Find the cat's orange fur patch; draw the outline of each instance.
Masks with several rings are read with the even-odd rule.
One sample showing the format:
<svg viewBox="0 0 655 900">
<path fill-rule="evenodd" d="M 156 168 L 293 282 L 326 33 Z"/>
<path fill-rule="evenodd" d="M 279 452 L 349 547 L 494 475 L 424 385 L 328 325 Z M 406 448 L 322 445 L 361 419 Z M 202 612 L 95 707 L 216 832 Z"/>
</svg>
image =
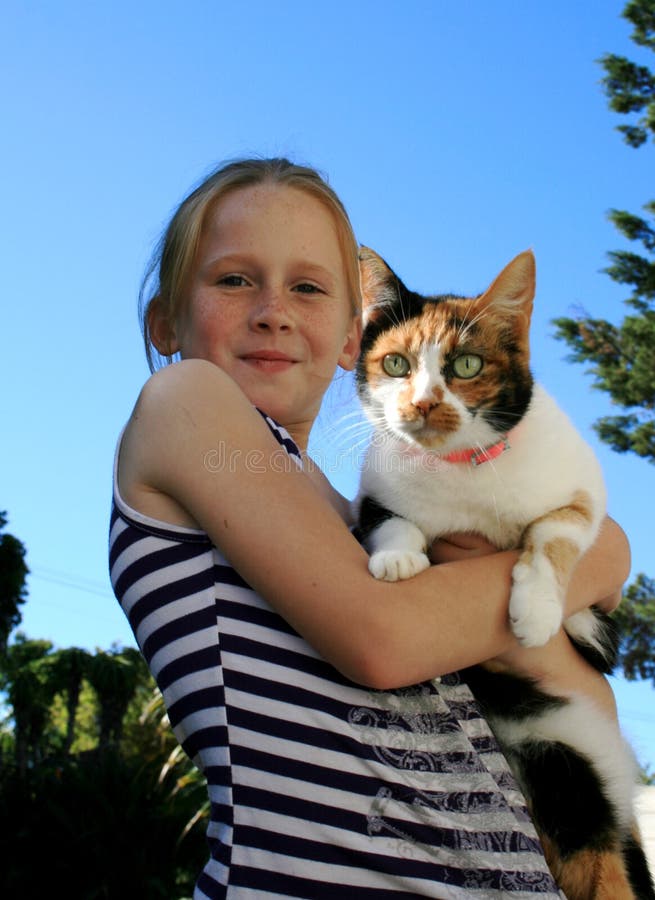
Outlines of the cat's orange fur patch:
<svg viewBox="0 0 655 900">
<path fill-rule="evenodd" d="M 426 447 L 437 449 L 443 442 L 440 436 L 452 434 L 458 430 L 460 426 L 460 416 L 457 410 L 451 404 L 445 403 L 437 406 L 430 410 L 426 418 L 426 425 L 438 431 L 439 435 L 429 437 L 422 441 Z"/>
<path fill-rule="evenodd" d="M 542 838 L 542 843 L 548 864 L 557 883 L 564 892 L 568 900 L 636 900 L 635 895 L 630 885 L 627 872 L 621 852 L 617 849 L 604 851 L 582 850 L 563 860 L 547 838 Z"/>
<path fill-rule="evenodd" d="M 566 522 L 585 525 L 589 525 L 593 517 L 593 505 L 591 497 L 586 491 L 578 490 L 568 505 L 551 511 L 533 521 L 525 531 L 522 549 L 521 562 L 530 566 L 534 555 L 538 550 L 533 537 L 543 523 L 561 523 Z M 557 537 L 545 542 L 540 550 L 549 561 L 561 586 L 566 586 L 572 570 L 580 555 L 580 548 L 573 539 L 566 537 Z"/>
<path fill-rule="evenodd" d="M 593 518 L 593 502 L 588 492 L 583 490 L 579 490 L 574 493 L 571 502 L 567 505 L 551 511 L 535 521 L 538 522 L 546 520 L 556 522 L 570 522 L 583 525 L 589 525 Z"/>
<path fill-rule="evenodd" d="M 425 306 L 422 317 L 412 321 L 411 326 L 406 328 L 405 339 L 407 348 L 416 356 L 420 353 L 422 347 L 431 344 L 437 344 L 443 341 L 445 332 L 443 316 L 438 315 L 438 307 L 432 306 Z"/>
<path fill-rule="evenodd" d="M 546 542 L 543 548 L 543 553 L 548 559 L 555 573 L 558 582 L 563 588 L 567 584 L 572 571 L 580 555 L 580 549 L 574 541 L 568 538 L 562 537 L 558 537 Z"/>
</svg>

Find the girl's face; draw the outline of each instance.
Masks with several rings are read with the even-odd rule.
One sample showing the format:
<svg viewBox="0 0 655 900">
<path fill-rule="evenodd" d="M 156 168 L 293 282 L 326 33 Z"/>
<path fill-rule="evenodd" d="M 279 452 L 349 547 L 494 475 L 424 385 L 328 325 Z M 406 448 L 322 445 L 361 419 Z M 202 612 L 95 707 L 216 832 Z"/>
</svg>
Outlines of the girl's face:
<svg viewBox="0 0 655 900">
<path fill-rule="evenodd" d="M 216 364 L 233 377 L 250 401 L 290 430 L 298 443 L 305 447 L 309 431 L 337 365 L 351 370 L 358 354 L 360 331 L 359 317 L 353 316 L 335 223 L 331 214 L 316 198 L 297 188 L 265 184 L 235 190 L 219 201 L 206 222 L 184 312 L 173 327 L 174 348 L 185 358 L 203 358 Z"/>
</svg>

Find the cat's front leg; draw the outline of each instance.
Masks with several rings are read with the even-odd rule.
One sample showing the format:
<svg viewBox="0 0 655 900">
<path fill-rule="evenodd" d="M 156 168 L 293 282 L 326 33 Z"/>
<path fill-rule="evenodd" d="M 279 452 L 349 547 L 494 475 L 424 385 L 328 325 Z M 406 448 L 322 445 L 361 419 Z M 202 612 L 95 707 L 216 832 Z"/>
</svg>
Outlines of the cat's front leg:
<svg viewBox="0 0 655 900">
<path fill-rule="evenodd" d="M 524 534 L 521 554 L 512 574 L 513 580 L 509 609 L 512 630 L 521 643 L 526 647 L 543 645 L 557 632 L 562 623 L 566 588 L 572 571 L 580 556 L 593 541 L 595 520 L 591 499 L 586 492 L 578 491 L 571 505 L 551 511 L 529 525 Z"/>
<path fill-rule="evenodd" d="M 385 520 L 371 532 L 366 540 L 366 545 L 370 554 L 369 571 L 379 580 L 396 581 L 410 578 L 429 567 L 430 561 L 426 553 L 426 538 L 422 531 L 414 524 L 403 518 L 394 516 Z"/>
<path fill-rule="evenodd" d="M 563 616 L 563 592 L 554 575 L 553 569 L 548 559 L 540 553 L 536 555 L 529 551 L 523 551 L 512 573 L 513 583 L 510 599 L 509 611 L 512 630 L 522 645 L 528 647 L 543 646 L 559 630 Z"/>
</svg>

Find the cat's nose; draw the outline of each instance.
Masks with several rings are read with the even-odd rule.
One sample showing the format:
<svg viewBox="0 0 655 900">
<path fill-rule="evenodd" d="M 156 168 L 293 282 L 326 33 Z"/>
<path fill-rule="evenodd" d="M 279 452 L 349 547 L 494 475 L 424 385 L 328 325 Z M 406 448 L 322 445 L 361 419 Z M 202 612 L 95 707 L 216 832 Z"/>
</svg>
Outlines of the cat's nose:
<svg viewBox="0 0 655 900">
<path fill-rule="evenodd" d="M 413 405 L 423 416 L 427 416 L 431 409 L 438 405 L 435 400 L 425 399 L 413 401 Z"/>
</svg>

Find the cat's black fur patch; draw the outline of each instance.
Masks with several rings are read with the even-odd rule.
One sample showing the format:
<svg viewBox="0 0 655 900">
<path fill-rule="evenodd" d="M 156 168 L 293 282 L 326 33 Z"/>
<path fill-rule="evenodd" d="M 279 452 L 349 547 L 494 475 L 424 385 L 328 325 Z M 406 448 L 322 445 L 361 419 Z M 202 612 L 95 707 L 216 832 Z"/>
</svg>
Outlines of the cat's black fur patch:
<svg viewBox="0 0 655 900">
<path fill-rule="evenodd" d="M 544 712 L 564 705 L 567 701 L 553 695 L 545 693 L 538 689 L 533 681 L 512 674 L 493 672 L 478 666 L 473 666 L 461 671 L 462 678 L 470 687 L 484 714 L 509 717 L 516 721 L 527 717 L 539 715 Z"/>
<path fill-rule="evenodd" d="M 407 289 L 399 279 L 395 279 L 395 286 L 393 280 L 388 281 L 389 285 L 394 285 L 395 295 L 393 300 L 379 305 L 371 311 L 369 320 L 363 331 L 360 358 L 360 365 L 363 361 L 364 357 L 380 335 L 396 325 L 405 323 L 421 315 L 427 301 L 425 297 Z"/>
<path fill-rule="evenodd" d="M 603 674 L 612 674 L 617 662 L 620 637 L 615 621 L 608 615 L 595 606 L 591 606 L 591 610 L 596 618 L 598 627 L 598 636 L 603 648 L 602 652 L 592 645 L 571 638 L 572 642 L 582 657 L 591 665 Z"/>
<path fill-rule="evenodd" d="M 364 541 L 372 531 L 385 521 L 395 515 L 380 504 L 370 496 L 367 496 L 362 499 L 357 527 L 352 531 L 354 535 L 360 543 Z"/>
<path fill-rule="evenodd" d="M 604 796 L 598 777 L 588 761 L 569 746 L 561 743 L 532 741 L 506 748 L 506 754 L 524 788 L 535 824 L 553 841 L 563 859 L 584 848 L 598 851 L 611 850 L 616 836 L 616 822 L 610 805 Z"/>
<path fill-rule="evenodd" d="M 637 900 L 655 900 L 655 887 L 641 846 L 630 836 L 623 841 L 623 854 L 631 885 L 635 893 Z"/>
<path fill-rule="evenodd" d="M 587 759 L 567 745 L 557 742 L 531 740 L 504 746 L 505 753 L 524 790 L 535 822 L 553 842 L 564 859 L 582 848 L 601 850 L 610 849 L 615 835 L 616 822 L 610 805 L 604 796 L 598 777 Z M 475 665 L 461 673 L 480 705 L 483 713 L 492 721 L 499 718 L 516 722 L 565 705 L 569 701 L 540 691 L 531 680 L 509 674 L 492 672 Z"/>
</svg>

